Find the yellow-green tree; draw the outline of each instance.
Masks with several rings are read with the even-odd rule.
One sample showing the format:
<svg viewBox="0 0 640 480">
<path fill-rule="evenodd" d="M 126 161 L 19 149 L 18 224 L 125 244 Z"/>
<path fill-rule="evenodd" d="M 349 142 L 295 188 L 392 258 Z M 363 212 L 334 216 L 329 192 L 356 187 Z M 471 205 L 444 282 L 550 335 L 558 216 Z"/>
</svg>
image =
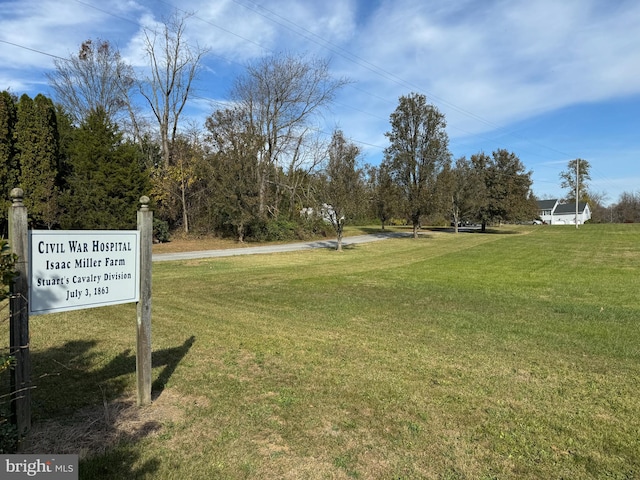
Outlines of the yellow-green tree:
<svg viewBox="0 0 640 480">
<path fill-rule="evenodd" d="M 561 188 L 566 189 L 565 201 L 570 202 L 575 202 L 577 192 L 578 196 L 578 201 L 589 201 L 588 181 L 591 180 L 590 172 L 591 166 L 587 160 L 579 159 L 570 160 L 567 165 L 567 169 L 560 173 L 561 184 Z"/>
</svg>

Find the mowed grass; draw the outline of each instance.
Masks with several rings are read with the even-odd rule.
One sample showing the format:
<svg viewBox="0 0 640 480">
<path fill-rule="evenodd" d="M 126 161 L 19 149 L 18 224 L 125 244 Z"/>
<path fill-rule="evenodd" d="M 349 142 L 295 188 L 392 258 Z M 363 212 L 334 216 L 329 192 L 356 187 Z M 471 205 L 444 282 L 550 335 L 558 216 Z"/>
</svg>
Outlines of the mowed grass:
<svg viewBox="0 0 640 480">
<path fill-rule="evenodd" d="M 118 401 L 135 395 L 135 306 L 129 305 L 31 318 L 34 375 L 34 423 L 58 419 L 44 430 L 75 422 L 78 437 L 97 433 L 116 440 L 103 453 L 82 452 L 80 478 L 229 479 L 525 479 L 556 478 L 631 479 L 640 477 L 640 225 L 589 225 L 580 227 L 503 227 L 487 234 L 424 233 L 421 239 L 395 239 L 347 248 L 343 253 L 327 250 L 154 264 L 153 282 L 154 405 L 137 410 L 127 429 L 119 419 Z M 93 405 L 105 418 L 93 425 L 73 418 Z"/>
</svg>

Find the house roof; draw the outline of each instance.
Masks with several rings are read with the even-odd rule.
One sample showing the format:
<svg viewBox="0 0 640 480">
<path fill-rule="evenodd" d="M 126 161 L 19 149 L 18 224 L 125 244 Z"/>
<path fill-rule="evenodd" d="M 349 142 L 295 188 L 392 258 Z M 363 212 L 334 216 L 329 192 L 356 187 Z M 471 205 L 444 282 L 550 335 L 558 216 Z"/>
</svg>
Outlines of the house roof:
<svg viewBox="0 0 640 480">
<path fill-rule="evenodd" d="M 553 214 L 575 214 L 576 210 L 575 203 L 566 203 L 564 204 L 558 204 Z M 587 205 L 587 202 L 578 202 L 578 212 L 583 213 Z"/>
<path fill-rule="evenodd" d="M 553 209 L 553 208 L 556 204 L 558 201 L 557 199 L 553 199 L 551 200 L 539 200 L 537 201 L 538 209 L 543 210 L 548 210 Z"/>
</svg>

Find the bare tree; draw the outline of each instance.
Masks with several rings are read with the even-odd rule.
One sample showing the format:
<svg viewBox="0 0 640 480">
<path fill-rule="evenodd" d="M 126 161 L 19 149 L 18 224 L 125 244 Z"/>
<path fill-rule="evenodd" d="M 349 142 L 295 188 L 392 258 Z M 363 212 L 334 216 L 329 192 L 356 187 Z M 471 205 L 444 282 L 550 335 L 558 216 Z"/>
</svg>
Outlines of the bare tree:
<svg viewBox="0 0 640 480">
<path fill-rule="evenodd" d="M 55 71 L 46 75 L 54 91 L 57 101 L 72 118 L 75 123 L 79 124 L 91 114 L 102 109 L 111 121 L 117 120 L 120 115 L 127 112 L 129 92 L 134 85 L 134 75 L 132 67 L 122 59 L 119 52 L 107 41 L 99 39 L 95 40 L 88 39 L 82 43 L 77 54 L 71 56 L 67 59 L 54 59 Z"/>
<path fill-rule="evenodd" d="M 148 103 L 159 126 L 163 163 L 166 168 L 171 164 L 172 149 L 177 135 L 180 117 L 192 91 L 192 85 L 200 69 L 202 59 L 209 50 L 190 45 L 186 40 L 186 22 L 193 14 L 180 14 L 176 11 L 164 21 L 160 29 L 144 29 L 144 43 L 150 64 L 150 70 L 149 77 L 139 82 L 140 92 Z"/>
<path fill-rule="evenodd" d="M 335 79 L 330 75 L 328 62 L 320 59 L 306 60 L 302 58 L 289 55 L 279 55 L 265 58 L 253 65 L 248 66 L 246 75 L 237 79 L 232 92 L 232 99 L 242 106 L 249 116 L 253 130 L 265 140 L 258 153 L 259 214 L 264 216 L 270 209 L 273 216 L 277 216 L 277 204 L 268 205 L 267 192 L 269 183 L 282 167 L 296 163 L 292 158 L 299 154 L 300 140 L 314 115 L 318 114 L 332 102 L 338 89 L 348 82 L 344 79 Z"/>
<path fill-rule="evenodd" d="M 333 135 L 328 151 L 328 160 L 325 171 L 326 179 L 326 184 L 322 195 L 324 199 L 324 215 L 328 218 L 336 233 L 337 239 L 337 250 L 342 252 L 342 243 L 344 226 L 349 216 L 353 217 L 357 209 L 357 205 L 360 201 L 363 188 L 362 171 L 358 166 L 360 151 L 356 145 L 345 138 L 342 131 L 336 130 Z"/>
<path fill-rule="evenodd" d="M 613 210 L 610 213 L 612 221 L 628 223 L 635 223 L 640 222 L 640 192 L 623 192 L 620 196 L 618 202 L 610 208 Z"/>
<path fill-rule="evenodd" d="M 278 187 L 287 192 L 289 203 L 289 212 L 290 218 L 293 218 L 300 209 L 314 204 L 314 198 L 309 190 L 312 183 L 311 178 L 324 161 L 328 147 L 327 141 L 318 134 L 304 132 L 298 139 L 298 142 L 289 158 L 289 163 L 284 181 Z"/>
</svg>

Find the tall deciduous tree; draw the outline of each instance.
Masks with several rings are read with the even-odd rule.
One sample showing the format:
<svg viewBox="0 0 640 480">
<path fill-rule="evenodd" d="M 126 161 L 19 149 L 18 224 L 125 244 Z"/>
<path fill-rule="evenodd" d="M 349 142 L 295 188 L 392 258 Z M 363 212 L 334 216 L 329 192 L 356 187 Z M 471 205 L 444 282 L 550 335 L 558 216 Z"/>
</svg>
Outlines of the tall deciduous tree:
<svg viewBox="0 0 640 480">
<path fill-rule="evenodd" d="M 217 110 L 207 120 L 208 140 L 212 150 L 210 162 L 203 177 L 207 179 L 210 187 L 209 202 L 211 209 L 211 216 L 217 219 L 217 222 L 232 229 L 238 241 L 243 243 L 248 225 L 258 217 L 259 189 L 257 180 L 258 172 L 258 152 L 263 141 L 261 136 L 255 132 L 249 118 L 244 110 L 240 108 Z"/>
<path fill-rule="evenodd" d="M 208 50 L 189 43 L 186 34 L 187 20 L 193 15 L 189 13 L 180 13 L 176 10 L 173 14 L 166 18 L 158 28 L 146 28 L 143 33 L 143 42 L 149 62 L 148 76 L 138 79 L 138 89 L 153 113 L 158 129 L 160 143 L 161 161 L 155 166 L 154 179 L 160 208 L 168 212 L 175 205 L 181 205 L 181 213 L 171 220 L 181 223 L 185 233 L 189 233 L 189 225 L 186 196 L 187 186 L 195 181 L 187 176 L 191 171 L 190 167 L 185 168 L 185 143 L 178 141 L 180 120 L 184 109 L 193 92 L 193 84 L 201 68 L 202 60 Z M 140 128 L 141 119 L 132 112 L 137 132 Z"/>
<path fill-rule="evenodd" d="M 578 201 L 589 201 L 588 183 L 591 179 L 590 173 L 591 165 L 587 160 L 581 159 L 575 159 L 569 161 L 567 165 L 567 169 L 560 173 L 561 184 L 561 188 L 566 189 L 566 193 L 565 200 L 569 202 L 575 202 L 576 198 L 576 187 L 578 191 Z"/>
<path fill-rule="evenodd" d="M 149 193 L 149 176 L 143 168 L 139 150 L 136 145 L 129 141 L 123 141 L 123 135 L 102 109 L 90 114 L 75 133 L 69 147 L 69 162 L 70 172 L 67 181 L 67 188 L 60 199 L 65 209 L 60 222 L 63 228 L 72 229 L 119 229 L 136 228 L 136 213 L 140 197 Z"/>
<path fill-rule="evenodd" d="M 163 163 L 166 168 L 171 165 L 172 150 L 178 131 L 179 122 L 184 108 L 192 93 L 193 83 L 201 67 L 201 62 L 207 50 L 188 43 L 186 36 L 187 21 L 191 14 L 180 14 L 176 11 L 164 21 L 159 29 L 145 29 L 143 39 L 150 66 L 150 76 L 139 82 L 140 92 L 146 100 L 151 109 L 159 127 Z"/>
<path fill-rule="evenodd" d="M 331 143 L 328 152 L 328 160 L 325 170 L 326 184 L 321 195 L 324 201 L 324 213 L 328 218 L 336 233 L 337 239 L 337 250 L 341 252 L 344 226 L 349 217 L 354 217 L 357 211 L 363 189 L 362 172 L 358 165 L 359 149 L 354 143 L 348 141 L 341 130 L 336 130 L 333 134 Z"/>
<path fill-rule="evenodd" d="M 194 197 L 199 185 L 198 167 L 205 157 L 199 131 L 193 130 L 179 134 L 174 140 L 172 159 L 172 164 L 168 166 L 154 166 L 152 170 L 153 189 L 154 197 L 159 204 L 159 212 L 172 221 L 176 226 L 180 225 L 185 233 L 189 233 L 191 224 L 192 204 Z"/>
<path fill-rule="evenodd" d="M 301 138 L 305 133 L 314 115 L 319 113 L 332 102 L 337 91 L 347 82 L 343 79 L 333 79 L 329 72 L 329 66 L 326 61 L 318 59 L 307 61 L 302 58 L 288 55 L 279 55 L 265 58 L 255 64 L 248 66 L 246 74 L 236 80 L 232 93 L 232 98 L 246 113 L 256 134 L 264 140 L 258 152 L 259 167 L 257 180 L 259 189 L 259 213 L 265 217 L 269 211 L 275 217 L 278 213 L 278 199 L 268 200 L 268 185 L 285 181 L 281 178 L 274 178 L 278 173 L 283 171 L 287 165 L 296 165 L 292 160 L 302 143 Z"/>
<path fill-rule="evenodd" d="M 389 171 L 402 192 L 404 208 L 412 223 L 414 238 L 417 238 L 421 216 L 432 213 L 437 204 L 436 197 L 437 177 L 450 159 L 448 147 L 448 137 L 445 130 L 446 124 L 444 115 L 434 106 L 427 103 L 426 97 L 421 94 L 414 93 L 400 97 L 399 104 L 390 118 L 391 131 L 386 133 L 391 145 L 385 149 L 385 162 Z"/>
<path fill-rule="evenodd" d="M 57 184 L 59 154 L 59 147 L 55 108 L 51 100 L 41 94 L 32 99 L 25 94 L 20 99 L 17 106 L 17 119 L 15 129 L 15 145 L 20 171 L 19 183 L 25 194 L 25 204 L 29 210 L 32 220 L 37 224 L 52 228 L 56 222 L 58 213 L 57 200 L 58 191 Z"/>
<path fill-rule="evenodd" d="M 274 172 L 281 177 L 276 189 L 278 193 L 275 200 L 285 197 L 288 204 L 289 219 L 295 219 L 302 208 L 314 204 L 314 197 L 310 187 L 314 184 L 313 180 L 326 157 L 327 143 L 323 135 L 310 133 L 309 128 L 298 137 L 298 142 L 289 159 L 288 167 L 284 173 L 278 171 Z"/>
<path fill-rule="evenodd" d="M 76 126 L 98 109 L 102 109 L 110 120 L 115 121 L 121 119 L 123 115 L 127 113 L 129 105 L 129 92 L 134 85 L 134 75 L 133 68 L 121 58 L 119 52 L 109 41 L 88 39 L 81 44 L 78 53 L 66 59 L 54 59 L 55 70 L 47 76 L 54 91 L 56 100 L 72 118 Z"/>
<path fill-rule="evenodd" d="M 509 221 L 524 221 L 533 219 L 537 214 L 537 206 L 531 190 L 531 171 L 527 172 L 519 158 L 513 153 L 501 149 L 493 152 L 491 157 L 483 153 L 472 155 L 471 160 L 473 168 L 484 184 L 484 189 L 480 190 L 478 195 L 479 205 L 476 218 L 482 223 L 482 231 L 485 231 L 487 223 Z"/>
</svg>

